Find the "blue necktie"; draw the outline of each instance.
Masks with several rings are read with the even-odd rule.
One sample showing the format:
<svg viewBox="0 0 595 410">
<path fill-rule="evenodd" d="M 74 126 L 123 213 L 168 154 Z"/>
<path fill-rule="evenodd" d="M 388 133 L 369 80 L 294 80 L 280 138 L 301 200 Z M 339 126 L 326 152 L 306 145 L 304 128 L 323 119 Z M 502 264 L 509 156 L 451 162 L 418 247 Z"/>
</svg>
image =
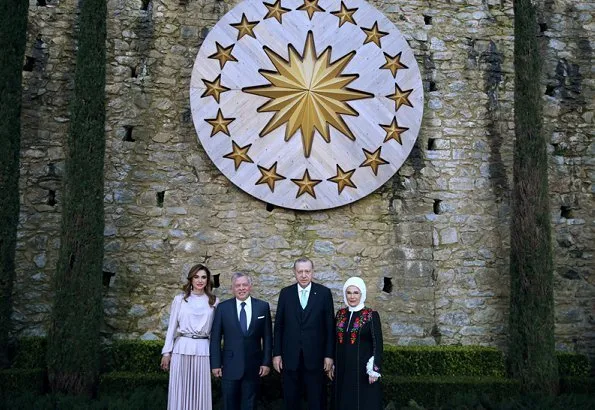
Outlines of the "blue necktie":
<svg viewBox="0 0 595 410">
<path fill-rule="evenodd" d="M 241 328 L 244 334 L 248 333 L 247 332 L 247 317 L 245 309 L 246 302 L 241 302 L 241 309 L 239 317 L 240 325 Z"/>
</svg>

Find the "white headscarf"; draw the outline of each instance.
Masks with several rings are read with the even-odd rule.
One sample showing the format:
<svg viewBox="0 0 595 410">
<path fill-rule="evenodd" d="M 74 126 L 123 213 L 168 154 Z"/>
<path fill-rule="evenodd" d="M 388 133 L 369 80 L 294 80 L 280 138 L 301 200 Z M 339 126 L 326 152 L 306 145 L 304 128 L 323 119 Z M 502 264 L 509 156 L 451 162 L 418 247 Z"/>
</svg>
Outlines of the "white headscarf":
<svg viewBox="0 0 595 410">
<path fill-rule="evenodd" d="M 344 301 L 350 312 L 356 312 L 361 310 L 364 306 L 366 298 L 366 286 L 364 282 L 361 278 L 357 277 L 352 277 L 347 280 L 343 286 L 343 295 Z M 361 293 L 361 297 L 360 302 L 357 306 L 353 307 L 350 306 L 347 300 L 346 291 L 349 286 L 354 286 L 358 288 Z"/>
</svg>

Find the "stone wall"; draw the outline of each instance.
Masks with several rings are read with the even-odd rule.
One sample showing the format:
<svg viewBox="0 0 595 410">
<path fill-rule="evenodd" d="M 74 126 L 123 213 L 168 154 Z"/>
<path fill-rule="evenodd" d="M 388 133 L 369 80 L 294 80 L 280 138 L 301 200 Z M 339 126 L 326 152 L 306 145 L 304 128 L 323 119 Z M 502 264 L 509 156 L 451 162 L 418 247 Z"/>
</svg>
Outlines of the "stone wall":
<svg viewBox="0 0 595 410">
<path fill-rule="evenodd" d="M 368 304 L 381 312 L 386 342 L 401 344 L 480 344 L 506 346 L 510 197 L 513 139 L 513 17 L 512 0 L 372 1 L 397 25 L 416 54 L 424 80 L 426 107 L 417 145 L 399 172 L 378 191 L 354 204 L 323 212 L 299 212 L 271 207 L 243 193 L 222 176 L 199 145 L 191 119 L 188 91 L 192 64 L 202 41 L 212 26 L 236 3 L 216 0 L 113 0 L 108 3 L 108 39 L 105 208 L 105 336 L 152 339 L 164 337 L 170 303 L 191 264 L 205 261 L 219 278 L 218 297 L 229 298 L 229 278 L 236 269 L 255 276 L 254 294 L 271 302 L 274 311 L 279 289 L 292 283 L 292 261 L 305 254 L 315 261 L 316 280 L 332 288 L 338 308 L 342 283 L 351 275 L 363 276 L 368 285 Z M 544 0 L 540 4 L 540 27 L 546 63 L 544 71 L 545 130 L 551 153 L 550 179 L 556 262 L 556 329 L 559 348 L 595 354 L 593 249 L 593 135 L 594 85 L 592 52 L 595 27 L 592 3 Z M 51 282 L 58 251 L 65 135 L 68 129 L 68 104 L 72 88 L 76 9 L 72 2 L 53 0 L 44 8 L 31 1 L 24 97 L 20 220 L 15 291 L 15 332 L 18 336 L 45 333 L 51 298 Z"/>
</svg>

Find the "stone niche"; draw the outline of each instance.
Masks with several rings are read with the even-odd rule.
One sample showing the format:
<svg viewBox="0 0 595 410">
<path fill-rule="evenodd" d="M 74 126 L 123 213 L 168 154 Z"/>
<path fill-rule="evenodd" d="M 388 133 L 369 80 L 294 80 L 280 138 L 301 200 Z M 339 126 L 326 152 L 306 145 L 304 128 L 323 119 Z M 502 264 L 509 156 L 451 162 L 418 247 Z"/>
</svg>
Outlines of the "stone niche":
<svg viewBox="0 0 595 410">
<path fill-rule="evenodd" d="M 255 277 L 254 294 L 270 302 L 274 313 L 279 289 L 293 282 L 292 261 L 305 254 L 315 261 L 315 279 L 333 289 L 337 309 L 342 304 L 341 286 L 349 276 L 359 275 L 368 283 L 368 305 L 380 311 L 386 342 L 397 344 L 478 344 L 505 347 L 507 334 L 509 228 L 513 138 L 513 0 L 458 0 L 430 3 L 419 0 L 370 2 L 398 26 L 415 54 L 423 79 L 425 108 L 420 133 L 413 150 L 399 171 L 374 193 L 354 203 L 326 211 L 303 212 L 274 207 L 245 194 L 220 173 L 199 144 L 190 113 L 189 86 L 193 60 L 210 29 L 236 2 L 223 0 L 156 1 L 152 0 L 113 0 L 108 2 L 105 186 L 104 332 L 107 337 L 163 339 L 171 300 L 178 293 L 190 265 L 206 262 L 218 279 L 217 296 L 228 298 L 231 273 L 240 269 Z M 595 355 L 593 250 L 593 114 L 594 110 L 593 45 L 595 26 L 589 4 L 566 0 L 540 7 L 539 33 L 545 55 L 543 86 L 545 129 L 550 156 L 549 178 L 555 259 L 556 337 L 558 348 Z M 21 205 L 13 318 L 17 337 L 46 333 L 59 240 L 65 139 L 74 68 L 76 2 L 45 1 L 30 4 L 27 53 L 23 81 L 23 130 L 21 160 Z"/>
</svg>

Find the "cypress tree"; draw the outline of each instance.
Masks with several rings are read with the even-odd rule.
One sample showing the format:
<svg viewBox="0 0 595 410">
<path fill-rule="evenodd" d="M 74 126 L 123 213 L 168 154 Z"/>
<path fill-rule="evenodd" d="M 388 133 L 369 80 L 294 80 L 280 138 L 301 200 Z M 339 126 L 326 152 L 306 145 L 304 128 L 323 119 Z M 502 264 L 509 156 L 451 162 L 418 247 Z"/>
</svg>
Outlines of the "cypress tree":
<svg viewBox="0 0 595 410">
<path fill-rule="evenodd" d="M 512 376 L 520 379 L 523 391 L 536 391 L 550 394 L 557 392 L 558 378 L 554 339 L 553 265 L 552 255 L 548 184 L 548 162 L 545 139 L 543 134 L 541 71 L 542 59 L 538 45 L 536 10 L 531 0 L 516 0 L 514 4 L 515 46 L 514 54 L 515 88 L 514 106 L 515 117 L 514 178 L 512 204 L 510 264 L 511 288 L 509 325 L 510 329 L 509 350 L 509 368 Z"/>
<path fill-rule="evenodd" d="M 105 120 L 106 0 L 84 0 L 80 3 L 74 88 L 74 94 L 70 111 L 70 129 L 67 137 L 61 232 L 61 244 L 54 283 L 55 287 L 55 296 L 48 338 L 48 376 L 52 390 L 72 394 L 94 395 L 100 361 L 100 326 L 102 318 L 102 272 L 104 213 L 103 202 L 104 182 Z"/>
<path fill-rule="evenodd" d="M 0 206 L 0 368 L 8 366 L 7 350 L 9 339 L 10 319 L 12 308 L 12 294 L 15 272 L 15 259 L 16 235 L 19 216 L 19 161 L 21 128 L 22 74 L 25 47 L 28 9 L 29 2 L 25 0 L 3 0 L 0 4 L 0 144 L 3 153 L 0 157 L 0 192 L 2 192 L 2 206 Z"/>
</svg>

